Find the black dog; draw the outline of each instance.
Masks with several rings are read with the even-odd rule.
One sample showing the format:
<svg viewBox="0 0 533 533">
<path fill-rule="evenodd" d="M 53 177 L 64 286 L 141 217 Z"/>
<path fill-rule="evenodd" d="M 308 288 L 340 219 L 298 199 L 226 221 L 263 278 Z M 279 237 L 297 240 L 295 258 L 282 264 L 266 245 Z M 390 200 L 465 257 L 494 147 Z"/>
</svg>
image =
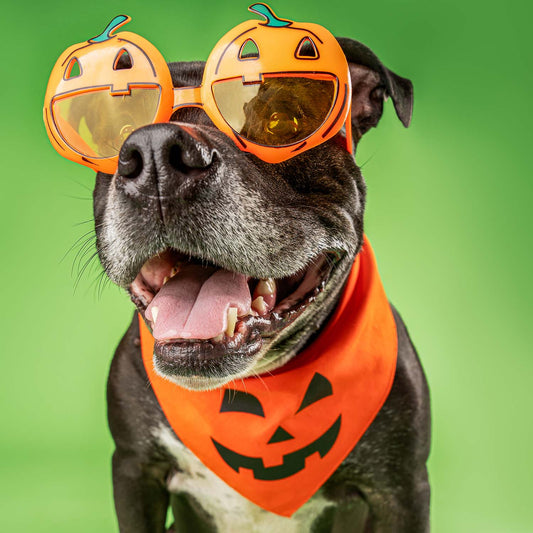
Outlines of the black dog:
<svg viewBox="0 0 533 533">
<path fill-rule="evenodd" d="M 188 108 L 177 112 L 170 123 L 150 125 L 135 131 L 122 146 L 117 174 L 97 176 L 94 203 L 98 253 L 109 278 L 129 291 L 141 314 L 164 281 L 168 266 L 174 262 L 244 273 L 254 281 L 274 278 L 278 299 L 292 294 L 313 259 L 329 253 L 327 280 L 296 319 L 249 320 L 245 335 L 208 342 L 155 343 L 154 363 L 159 373 L 189 389 L 215 388 L 239 377 L 268 372 L 286 363 L 308 345 L 334 309 L 354 259 L 362 244 L 366 186 L 353 158 L 335 138 L 281 164 L 269 164 L 243 152 L 211 123 L 201 110 Z M 149 385 L 140 353 L 137 313 L 116 351 L 108 382 L 109 424 L 117 447 L 113 457 L 113 478 L 116 509 L 121 532 L 163 533 L 169 504 L 175 517 L 171 531 L 314 531 L 424 532 L 429 530 L 429 488 L 426 467 L 429 445 L 429 402 L 427 385 L 417 356 L 399 314 L 393 309 L 398 335 L 398 359 L 394 385 L 383 407 L 356 447 L 324 485 L 291 519 L 266 512 L 240 496 L 201 464 L 175 437 Z M 367 47 L 349 39 L 338 39 L 350 63 L 353 88 L 352 121 L 355 143 L 380 120 L 384 99 L 390 95 L 402 124 L 409 125 L 412 108 L 412 84 L 384 67 Z M 170 67 L 175 87 L 200 85 L 204 63 L 174 63 Z"/>
</svg>

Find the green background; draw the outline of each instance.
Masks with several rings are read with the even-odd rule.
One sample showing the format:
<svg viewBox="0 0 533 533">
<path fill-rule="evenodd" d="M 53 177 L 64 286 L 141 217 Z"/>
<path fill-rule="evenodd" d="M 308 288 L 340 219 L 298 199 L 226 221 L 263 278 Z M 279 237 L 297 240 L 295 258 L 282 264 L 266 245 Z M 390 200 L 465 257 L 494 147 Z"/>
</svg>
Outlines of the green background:
<svg viewBox="0 0 533 533">
<path fill-rule="evenodd" d="M 531 2 L 388 0 L 373 2 L 273 0 L 272 5 L 281 17 L 321 23 L 337 35 L 355 37 L 370 46 L 390 69 L 414 81 L 415 109 L 411 129 L 403 129 L 388 101 L 382 123 L 363 139 L 357 157 L 368 183 L 367 232 L 375 249 L 388 296 L 401 311 L 424 363 L 432 392 L 433 444 L 429 465 L 432 488 L 432 530 L 437 533 L 533 531 L 531 415 L 531 223 L 531 54 Z M 2 304 L 0 488 L 0 530 L 8 532 L 115 532 L 110 473 L 112 446 L 105 417 L 105 384 L 111 355 L 130 318 L 133 306 L 117 288 L 98 285 L 99 267 L 94 259 L 80 275 L 94 248 L 82 236 L 91 229 L 93 172 L 59 157 L 48 142 L 40 116 L 47 78 L 57 57 L 68 46 L 98 34 L 114 15 L 125 12 L 134 18 L 127 28 L 152 41 L 168 60 L 205 59 L 214 43 L 234 25 L 250 18 L 246 2 L 134 0 L 97 2 L 3 2 L 2 7 L 3 32 L 0 147 L 2 170 L 0 206 Z"/>
</svg>

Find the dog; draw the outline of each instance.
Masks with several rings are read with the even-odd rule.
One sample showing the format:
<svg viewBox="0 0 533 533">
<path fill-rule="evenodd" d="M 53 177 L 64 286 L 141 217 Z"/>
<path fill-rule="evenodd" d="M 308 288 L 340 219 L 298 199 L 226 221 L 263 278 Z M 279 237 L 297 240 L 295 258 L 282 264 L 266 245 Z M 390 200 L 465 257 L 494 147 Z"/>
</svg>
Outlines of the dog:
<svg viewBox="0 0 533 533">
<path fill-rule="evenodd" d="M 255 317 L 233 324 L 235 330 L 210 343 L 184 339 L 155 344 L 154 363 L 157 373 L 188 391 L 212 390 L 250 376 L 266 376 L 289 364 L 317 338 L 334 312 L 353 263 L 362 246 L 366 186 L 353 157 L 339 140 L 344 133 L 282 163 L 269 164 L 239 149 L 199 108 L 178 109 L 169 122 L 142 127 L 133 132 L 122 145 L 116 175 L 98 173 L 93 197 L 98 256 L 110 280 L 128 291 L 138 309 L 112 360 L 108 383 L 108 420 L 116 448 L 112 459 L 115 506 L 121 533 L 164 533 L 169 507 L 175 519 L 168 532 L 334 531 L 414 533 L 429 531 L 429 488 L 426 464 L 430 442 L 429 391 L 418 356 L 398 312 L 392 307 L 398 344 L 394 381 L 385 403 L 358 443 L 317 492 L 290 518 L 264 510 L 239 494 L 201 463 L 180 441 L 167 419 L 149 383 L 141 355 L 138 313 L 155 323 L 153 297 L 175 272 L 176 265 L 191 276 L 222 271 L 246 276 L 252 298 L 261 295 L 257 304 L 271 310 L 282 299 L 290 298 L 317 257 L 323 256 L 318 287 L 294 319 L 271 320 Z M 381 119 L 384 99 L 391 96 L 398 118 L 407 127 L 411 119 L 413 95 L 411 82 L 387 69 L 370 49 L 353 39 L 338 38 L 348 61 L 353 90 L 351 120 L 354 144 Z M 200 62 L 169 63 L 174 87 L 200 86 L 204 65 Z"/>
</svg>

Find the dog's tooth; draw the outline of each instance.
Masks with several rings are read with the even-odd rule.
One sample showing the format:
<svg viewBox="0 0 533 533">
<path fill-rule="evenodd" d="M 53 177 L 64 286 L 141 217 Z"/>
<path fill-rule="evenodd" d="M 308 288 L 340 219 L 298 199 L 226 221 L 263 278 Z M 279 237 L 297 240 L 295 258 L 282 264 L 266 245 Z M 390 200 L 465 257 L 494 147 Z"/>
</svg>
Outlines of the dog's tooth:
<svg viewBox="0 0 533 533">
<path fill-rule="evenodd" d="M 271 278 L 267 278 L 265 279 L 261 279 L 257 285 L 254 291 L 254 296 L 264 296 L 274 294 L 276 291 L 276 282 Z"/>
<path fill-rule="evenodd" d="M 259 314 L 263 314 L 267 311 L 267 307 L 264 301 L 264 300 L 263 296 L 259 296 L 253 300 L 252 304 L 252 308 L 258 312 Z"/>
<path fill-rule="evenodd" d="M 152 320 L 153 324 L 155 325 L 157 319 L 158 311 L 158 307 L 154 306 L 151 308 Z"/>
<path fill-rule="evenodd" d="M 235 327 L 237 320 L 237 315 L 238 309 L 235 307 L 231 307 L 228 309 L 227 316 L 227 327 L 225 333 L 226 333 L 228 337 L 232 337 L 234 335 Z"/>
<path fill-rule="evenodd" d="M 224 332 L 221 333 L 215 337 L 213 339 L 214 342 L 221 342 L 223 340 L 224 336 Z"/>
<path fill-rule="evenodd" d="M 168 276 L 165 276 L 163 281 L 163 285 L 164 285 L 179 272 L 180 268 L 179 264 L 178 264 L 173 267 L 172 268 Z"/>
<path fill-rule="evenodd" d="M 260 315 L 265 315 L 274 308 L 276 301 L 277 289 L 276 282 L 273 278 L 260 279 L 253 292 L 252 301 L 257 303 L 255 305 L 251 305 L 256 309 Z M 261 298 L 261 300 L 257 299 Z"/>
</svg>

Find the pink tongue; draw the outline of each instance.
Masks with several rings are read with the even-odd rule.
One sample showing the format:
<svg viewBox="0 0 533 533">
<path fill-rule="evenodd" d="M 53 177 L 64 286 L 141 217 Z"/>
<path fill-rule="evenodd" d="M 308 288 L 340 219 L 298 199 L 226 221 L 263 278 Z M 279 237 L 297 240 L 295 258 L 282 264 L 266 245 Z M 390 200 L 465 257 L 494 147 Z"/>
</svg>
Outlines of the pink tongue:
<svg viewBox="0 0 533 533">
<path fill-rule="evenodd" d="M 216 337 L 227 329 L 227 312 L 229 307 L 237 307 L 238 316 L 248 314 L 251 304 L 251 297 L 246 276 L 225 270 L 191 264 L 182 266 L 178 274 L 166 283 L 155 296 L 146 310 L 146 316 L 152 323 L 152 331 L 156 340 L 183 339 L 207 339 Z M 156 318 L 154 325 L 154 314 Z"/>
</svg>

